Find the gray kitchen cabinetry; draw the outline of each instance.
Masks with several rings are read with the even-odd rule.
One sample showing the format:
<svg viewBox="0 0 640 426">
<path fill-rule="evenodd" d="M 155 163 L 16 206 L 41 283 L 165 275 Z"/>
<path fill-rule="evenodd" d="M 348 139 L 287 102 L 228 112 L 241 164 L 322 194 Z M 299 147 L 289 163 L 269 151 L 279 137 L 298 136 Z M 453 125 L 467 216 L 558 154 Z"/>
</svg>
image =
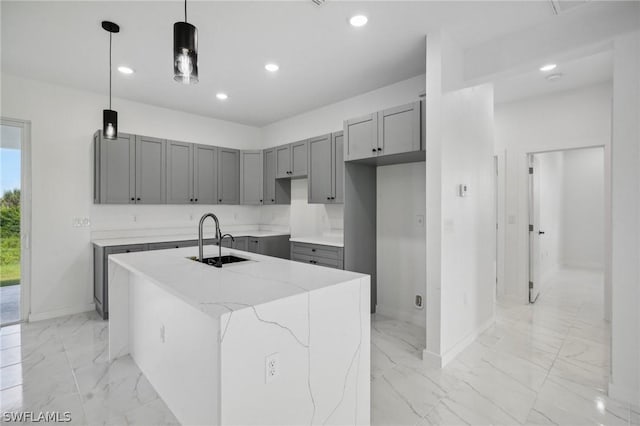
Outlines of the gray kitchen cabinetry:
<svg viewBox="0 0 640 426">
<path fill-rule="evenodd" d="M 264 183 L 263 196 L 263 204 L 267 205 L 272 204 L 289 204 L 291 199 L 290 180 L 284 179 L 276 179 L 276 148 L 271 148 L 263 151 L 263 159 L 264 163 L 263 168 L 263 179 Z"/>
<path fill-rule="evenodd" d="M 103 138 L 102 131 L 97 131 L 94 135 L 94 204 L 126 204 L 135 203 L 135 136 L 119 132 L 117 140 L 108 140 Z"/>
<path fill-rule="evenodd" d="M 193 171 L 194 149 L 193 144 L 175 141 L 167 141 L 167 167 L 166 202 L 169 204 L 188 204 L 193 202 L 193 193 L 194 175 Z"/>
<path fill-rule="evenodd" d="M 420 152 L 423 148 L 422 144 L 423 132 L 423 103 L 418 101 L 391 108 L 361 117 L 344 121 L 344 160 L 349 161 L 376 158 L 393 155 Z"/>
<path fill-rule="evenodd" d="M 308 202 L 328 204 L 342 203 L 344 198 L 343 193 L 344 178 L 343 143 L 343 132 L 338 132 L 310 139 L 308 148 L 309 152 L 308 169 Z"/>
<path fill-rule="evenodd" d="M 108 255 L 115 254 L 144 251 L 148 250 L 148 244 L 135 244 L 137 245 L 116 246 L 108 247 L 94 246 L 94 299 L 96 310 L 103 319 L 108 319 L 108 277 L 109 273 L 108 268 Z"/>
<path fill-rule="evenodd" d="M 368 115 L 344 121 L 345 152 L 344 155 L 346 161 L 370 158 L 377 155 L 378 147 L 378 113 L 368 114 Z"/>
<path fill-rule="evenodd" d="M 213 146 L 205 145 L 193 145 L 193 151 L 194 155 L 193 160 L 194 167 L 193 182 L 193 203 L 200 204 L 218 204 L 218 148 Z"/>
<path fill-rule="evenodd" d="M 160 250 L 181 248 L 188 247 L 193 247 L 198 246 L 198 240 L 186 240 L 184 241 L 167 242 L 149 243 L 148 246 L 148 250 Z M 204 244 L 212 244 L 217 241 L 214 239 L 209 239 L 204 241 Z"/>
<path fill-rule="evenodd" d="M 289 259 L 289 235 L 277 235 L 279 236 L 259 237 L 248 237 L 248 251 L 254 253 L 285 259 Z"/>
<path fill-rule="evenodd" d="M 291 242 L 290 247 L 290 256 L 291 260 L 339 269 L 344 269 L 344 261 L 343 248 L 339 247 L 306 243 L 295 242 Z"/>
<path fill-rule="evenodd" d="M 218 204 L 239 204 L 240 200 L 240 151 L 235 149 L 225 148 L 218 148 L 218 171 L 217 175 L 218 179 Z"/>
<path fill-rule="evenodd" d="M 136 173 L 136 204 L 160 204 L 165 203 L 166 197 L 165 187 L 166 177 L 166 141 L 161 139 L 143 136 L 136 136 L 136 165 L 135 169 Z"/>
<path fill-rule="evenodd" d="M 240 204 L 255 205 L 263 205 L 263 193 L 264 189 L 263 182 L 263 151 L 259 150 L 252 150 L 248 151 L 241 151 L 240 156 Z"/>
<path fill-rule="evenodd" d="M 308 141 L 307 139 L 280 146 L 275 148 L 276 170 L 276 178 L 297 178 L 307 176 L 307 159 Z"/>
</svg>

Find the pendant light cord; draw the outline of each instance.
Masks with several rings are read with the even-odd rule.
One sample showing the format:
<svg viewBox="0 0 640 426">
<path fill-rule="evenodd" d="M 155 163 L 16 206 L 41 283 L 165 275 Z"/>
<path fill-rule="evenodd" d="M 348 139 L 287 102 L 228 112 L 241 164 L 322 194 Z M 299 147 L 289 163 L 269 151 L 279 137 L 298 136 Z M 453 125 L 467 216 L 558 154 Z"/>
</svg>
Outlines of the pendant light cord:
<svg viewBox="0 0 640 426">
<path fill-rule="evenodd" d="M 109 41 L 109 108 L 111 111 L 112 107 L 111 102 L 112 94 L 111 96 L 112 88 L 112 34 L 110 31 L 109 36 L 110 40 Z"/>
<path fill-rule="evenodd" d="M 187 21 L 187 0 L 185 0 L 184 8 L 185 10 L 185 24 Z"/>
</svg>

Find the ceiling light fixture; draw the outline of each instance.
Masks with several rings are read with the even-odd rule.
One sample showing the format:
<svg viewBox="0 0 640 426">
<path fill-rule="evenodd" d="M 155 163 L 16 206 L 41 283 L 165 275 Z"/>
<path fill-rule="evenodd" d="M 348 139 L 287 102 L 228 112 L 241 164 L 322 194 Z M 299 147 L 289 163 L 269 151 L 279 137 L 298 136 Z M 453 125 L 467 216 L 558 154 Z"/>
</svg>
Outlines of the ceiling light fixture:
<svg viewBox="0 0 640 426">
<path fill-rule="evenodd" d="M 112 91 L 112 35 L 119 32 L 119 26 L 113 22 L 107 21 L 102 21 L 101 25 L 103 29 L 109 32 L 109 109 L 103 110 L 103 136 L 107 139 L 117 139 L 118 135 L 118 118 L 117 111 L 111 109 Z"/>
<path fill-rule="evenodd" d="M 540 68 L 540 71 L 545 72 L 551 71 L 555 69 L 558 66 L 555 64 L 546 64 Z"/>
<path fill-rule="evenodd" d="M 128 75 L 130 75 L 134 73 L 134 71 L 132 68 L 122 65 L 118 67 L 118 71 L 123 74 Z"/>
<path fill-rule="evenodd" d="M 352 17 L 351 17 L 349 21 L 352 26 L 357 27 L 361 27 L 367 24 L 368 20 L 367 16 L 361 15 L 356 15 Z"/>
<path fill-rule="evenodd" d="M 185 0 L 184 5 L 184 9 L 185 17 L 184 22 L 178 22 L 174 23 L 174 80 L 185 84 L 198 83 L 198 64 L 197 41 L 197 28 L 187 22 L 187 1 Z"/>
<path fill-rule="evenodd" d="M 216 94 L 217 99 L 222 100 L 226 100 L 228 99 L 228 95 L 225 93 L 224 93 L 221 92 Z"/>
<path fill-rule="evenodd" d="M 265 69 L 270 72 L 275 72 L 279 70 L 279 66 L 277 64 L 273 63 L 268 63 L 265 65 Z"/>
</svg>

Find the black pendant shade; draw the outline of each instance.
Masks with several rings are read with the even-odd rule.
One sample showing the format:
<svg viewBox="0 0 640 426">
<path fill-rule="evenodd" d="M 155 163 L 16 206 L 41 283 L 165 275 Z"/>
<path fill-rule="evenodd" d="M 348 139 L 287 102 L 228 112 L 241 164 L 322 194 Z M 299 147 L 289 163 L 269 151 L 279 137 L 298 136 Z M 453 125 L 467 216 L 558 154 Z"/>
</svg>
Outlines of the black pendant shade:
<svg viewBox="0 0 640 426">
<path fill-rule="evenodd" d="M 174 41 L 173 45 L 174 55 L 174 80 L 186 84 L 198 83 L 198 53 L 197 28 L 187 22 L 186 9 L 186 0 L 185 1 L 185 22 L 174 22 Z"/>
<path fill-rule="evenodd" d="M 103 110 L 103 137 L 107 139 L 117 139 L 118 135 L 118 116 L 117 111 L 111 109 L 111 100 L 112 60 L 111 50 L 112 44 L 112 33 L 119 33 L 119 26 L 113 22 L 103 21 L 101 27 L 109 33 L 109 109 Z"/>
</svg>

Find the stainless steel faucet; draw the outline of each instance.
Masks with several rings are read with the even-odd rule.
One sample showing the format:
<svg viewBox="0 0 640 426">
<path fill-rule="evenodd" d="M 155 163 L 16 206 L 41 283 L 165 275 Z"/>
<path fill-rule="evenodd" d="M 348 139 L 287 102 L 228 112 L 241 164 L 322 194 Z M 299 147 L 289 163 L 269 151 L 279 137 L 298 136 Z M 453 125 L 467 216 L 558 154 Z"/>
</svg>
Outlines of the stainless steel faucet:
<svg viewBox="0 0 640 426">
<path fill-rule="evenodd" d="M 222 241 L 222 235 L 220 229 L 219 221 L 216 215 L 212 213 L 205 213 L 201 218 L 199 222 L 198 244 L 199 252 L 199 260 L 201 263 L 204 262 L 203 249 L 203 225 L 206 218 L 209 217 L 213 218 L 216 228 L 216 234 L 215 236 L 218 241 L 219 245 L 219 255 L 218 260 L 214 266 L 218 267 L 222 267 L 221 245 Z"/>
</svg>

